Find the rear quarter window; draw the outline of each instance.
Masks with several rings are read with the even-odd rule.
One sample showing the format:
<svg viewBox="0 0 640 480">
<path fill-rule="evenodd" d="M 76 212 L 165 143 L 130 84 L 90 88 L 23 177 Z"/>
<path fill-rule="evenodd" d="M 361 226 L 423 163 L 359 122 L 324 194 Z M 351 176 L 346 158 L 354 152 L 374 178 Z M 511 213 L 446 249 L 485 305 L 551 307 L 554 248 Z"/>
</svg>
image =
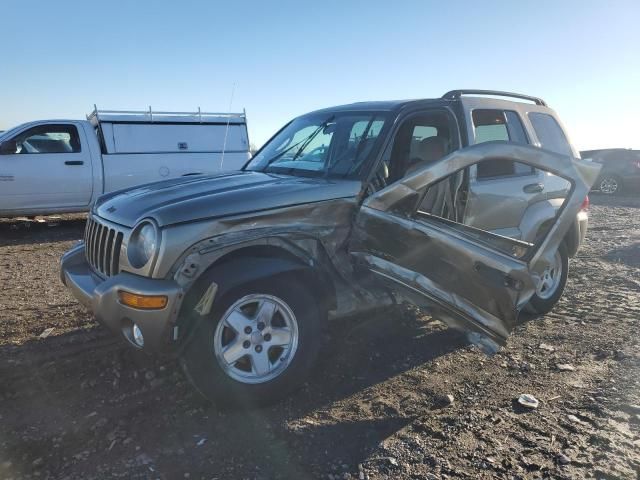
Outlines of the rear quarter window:
<svg viewBox="0 0 640 480">
<path fill-rule="evenodd" d="M 573 156 L 573 152 L 563 131 L 553 116 L 544 113 L 536 112 L 529 112 L 528 116 L 540 143 L 542 148 L 553 151 L 560 154 Z"/>
</svg>

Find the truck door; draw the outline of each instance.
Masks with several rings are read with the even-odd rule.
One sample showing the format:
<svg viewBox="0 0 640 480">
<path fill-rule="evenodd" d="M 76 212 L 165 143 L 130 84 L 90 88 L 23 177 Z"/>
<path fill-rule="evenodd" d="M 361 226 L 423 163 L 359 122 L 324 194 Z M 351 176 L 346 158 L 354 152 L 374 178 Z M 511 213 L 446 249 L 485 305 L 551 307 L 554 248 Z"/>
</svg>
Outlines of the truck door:
<svg viewBox="0 0 640 480">
<path fill-rule="evenodd" d="M 79 208 L 89 205 L 92 193 L 92 162 L 84 130 L 71 123 L 51 123 L 27 127 L 12 137 L 4 139 L 0 147 L 0 211 L 32 213 L 69 208 Z"/>
<path fill-rule="evenodd" d="M 584 197 L 597 177 L 599 166 L 533 147 L 497 142 L 490 142 L 458 150 L 407 175 L 369 196 L 358 213 L 349 249 L 357 267 L 366 269 L 395 292 L 417 304 L 431 308 L 433 316 L 453 326 L 470 331 L 472 340 L 491 349 L 504 344 L 517 319 L 519 312 L 530 299 L 581 206 Z M 465 210 L 472 207 L 475 198 L 468 195 L 468 181 L 466 173 L 471 167 L 482 168 L 483 162 L 521 162 L 531 167 L 560 176 L 570 187 L 557 214 L 543 236 L 536 239 L 536 243 L 524 242 L 465 224 Z"/>
</svg>

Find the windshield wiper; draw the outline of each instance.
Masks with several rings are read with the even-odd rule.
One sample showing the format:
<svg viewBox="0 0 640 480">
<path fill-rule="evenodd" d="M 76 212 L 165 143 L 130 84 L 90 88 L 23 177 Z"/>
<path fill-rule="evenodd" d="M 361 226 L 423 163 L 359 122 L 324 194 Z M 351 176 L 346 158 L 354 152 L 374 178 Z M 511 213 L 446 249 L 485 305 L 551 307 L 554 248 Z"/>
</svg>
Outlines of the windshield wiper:
<svg viewBox="0 0 640 480">
<path fill-rule="evenodd" d="M 296 160 L 300 154 L 313 139 L 334 119 L 335 115 L 333 115 L 328 118 L 314 130 L 311 134 L 268 160 L 264 168 L 265 169 L 267 168 L 274 162 L 285 154 L 293 149 L 299 145 L 301 145 L 291 161 Z"/>
<path fill-rule="evenodd" d="M 320 132 L 326 128 L 328 124 L 332 121 L 335 116 L 331 116 L 324 122 L 307 138 L 291 160 L 291 161 L 295 161 L 310 143 Z"/>
</svg>

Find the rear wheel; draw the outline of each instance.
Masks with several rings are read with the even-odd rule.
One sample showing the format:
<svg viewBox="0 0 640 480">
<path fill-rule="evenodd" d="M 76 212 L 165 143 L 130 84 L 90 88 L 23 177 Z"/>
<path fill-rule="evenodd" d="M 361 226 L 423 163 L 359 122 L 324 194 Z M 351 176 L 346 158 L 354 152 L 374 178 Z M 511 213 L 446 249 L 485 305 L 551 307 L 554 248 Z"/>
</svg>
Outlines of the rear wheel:
<svg viewBox="0 0 640 480">
<path fill-rule="evenodd" d="M 600 192 L 609 195 L 613 195 L 620 192 L 622 186 L 622 182 L 621 178 L 615 175 L 607 175 L 600 180 L 599 187 Z"/>
<path fill-rule="evenodd" d="M 321 340 L 322 316 L 314 299 L 304 286 L 289 276 L 267 282 L 250 283 L 242 285 L 223 295 L 209 316 L 198 324 L 181 358 L 181 362 L 187 375 L 196 388 L 208 399 L 225 406 L 247 407 L 271 403 L 283 397 L 300 385 L 306 378 L 314 363 Z"/>
<path fill-rule="evenodd" d="M 561 297 L 567 282 L 569 263 L 567 248 L 563 242 L 556 252 L 553 261 L 545 270 L 537 287 L 536 292 L 529 302 L 529 309 L 538 314 L 545 314 L 552 310 Z"/>
</svg>

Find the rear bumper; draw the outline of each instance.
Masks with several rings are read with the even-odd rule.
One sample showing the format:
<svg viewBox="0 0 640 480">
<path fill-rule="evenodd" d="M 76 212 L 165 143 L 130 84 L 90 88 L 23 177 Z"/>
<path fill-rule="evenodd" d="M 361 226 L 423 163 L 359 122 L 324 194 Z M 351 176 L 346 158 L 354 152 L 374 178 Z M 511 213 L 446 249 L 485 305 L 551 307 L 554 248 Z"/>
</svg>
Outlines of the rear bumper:
<svg viewBox="0 0 640 480">
<path fill-rule="evenodd" d="M 581 211 L 577 213 L 576 221 L 572 226 L 565 237 L 568 254 L 571 258 L 575 256 L 584 242 L 588 228 L 588 213 L 585 211 Z"/>
<path fill-rule="evenodd" d="M 81 243 L 62 256 L 60 273 L 62 281 L 77 300 L 91 310 L 98 321 L 119 336 L 122 336 L 132 347 L 141 348 L 133 342 L 132 328 L 134 324 L 138 326 L 144 338 L 143 350 L 156 352 L 168 349 L 171 341 L 171 331 L 175 323 L 183 294 L 182 290 L 174 281 L 150 279 L 123 272 L 110 278 L 104 279 L 93 273 L 85 259 L 84 244 Z M 167 306 L 159 310 L 140 310 L 121 304 L 118 298 L 119 289 L 141 295 L 165 295 L 168 299 Z"/>
</svg>

